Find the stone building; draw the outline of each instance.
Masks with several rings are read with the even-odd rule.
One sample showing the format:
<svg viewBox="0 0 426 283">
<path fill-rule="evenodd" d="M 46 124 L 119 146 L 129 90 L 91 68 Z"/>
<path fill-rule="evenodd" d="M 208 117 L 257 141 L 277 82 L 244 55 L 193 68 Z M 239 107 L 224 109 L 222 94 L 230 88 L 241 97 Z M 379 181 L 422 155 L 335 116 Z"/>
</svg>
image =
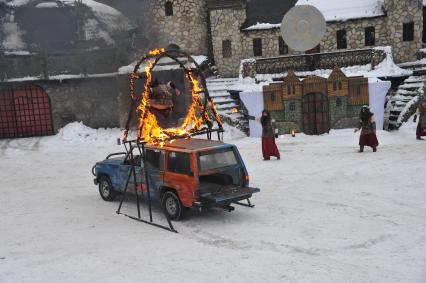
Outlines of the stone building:
<svg viewBox="0 0 426 283">
<path fill-rule="evenodd" d="M 361 77 L 346 77 L 344 73 L 336 67 L 327 79 L 322 77 L 315 76 L 311 76 L 301 79 L 297 77 L 293 71 L 289 71 L 288 76 L 281 82 L 277 83 L 273 83 L 263 88 L 264 101 L 265 108 L 271 112 L 271 116 L 275 119 L 280 133 L 288 133 L 293 129 L 307 133 L 305 134 L 316 135 L 326 133 L 331 129 L 354 127 L 357 125 L 359 112 L 362 105 L 368 104 L 369 100 L 368 79 Z"/>
<path fill-rule="evenodd" d="M 290 50 L 280 36 L 280 24 L 285 13 L 295 5 L 304 4 L 310 4 L 318 7 L 325 15 L 327 22 L 327 30 L 324 38 L 320 45 L 307 53 L 314 53 L 367 48 L 388 45 L 393 47 L 395 62 L 401 62 L 415 60 L 418 50 L 422 47 L 423 27 L 423 0 L 409 0 L 405 1 L 395 0 L 371 1 L 370 6 L 356 7 L 362 12 L 356 13 L 352 12 L 351 0 L 342 0 L 339 9 L 333 10 L 327 1 L 321 0 L 290 0 L 286 1 L 278 0 L 222 0 L 218 1 L 208 0 L 201 1 L 187 0 L 153 1 L 154 8 L 155 22 L 170 43 L 174 43 L 195 54 L 208 54 L 214 61 L 221 75 L 226 76 L 237 76 L 241 59 L 273 57 L 289 55 L 296 55 L 301 53 Z"/>
<path fill-rule="evenodd" d="M 171 1 L 165 0 L 160 0 L 158 1 L 151 1 L 152 24 L 159 33 L 157 37 L 157 42 L 158 46 L 166 46 L 172 43 L 177 45 L 192 54 L 201 55 L 199 54 L 208 55 L 208 16 L 206 3 L 204 1 L 196 0 L 175 0 Z"/>
</svg>

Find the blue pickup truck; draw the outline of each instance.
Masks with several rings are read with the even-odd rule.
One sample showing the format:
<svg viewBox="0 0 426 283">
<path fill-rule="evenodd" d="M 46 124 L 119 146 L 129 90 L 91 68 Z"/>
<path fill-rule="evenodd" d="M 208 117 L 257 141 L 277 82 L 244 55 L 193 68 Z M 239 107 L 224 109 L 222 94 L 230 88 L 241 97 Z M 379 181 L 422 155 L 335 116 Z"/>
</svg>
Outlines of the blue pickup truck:
<svg viewBox="0 0 426 283">
<path fill-rule="evenodd" d="M 183 139 L 172 142 L 167 142 L 163 147 L 147 146 L 145 150 L 145 163 L 140 155 L 128 152 L 117 153 L 109 155 L 105 160 L 99 162 L 93 167 L 94 183 L 99 186 L 100 196 L 106 201 L 112 201 L 119 194 L 124 192 L 126 183 L 133 163 L 136 164 L 136 186 L 132 177 L 127 190 L 133 193 L 137 190 L 146 195 L 147 189 L 145 183 L 145 166 L 149 177 L 148 182 L 151 199 L 159 201 L 171 220 L 180 220 L 188 208 L 222 207 L 230 211 L 234 209 L 233 204 L 248 205 L 240 201 L 246 200 L 251 207 L 249 199 L 260 190 L 249 186 L 249 176 L 245 166 L 236 146 L 217 141 L 198 139 Z"/>
</svg>

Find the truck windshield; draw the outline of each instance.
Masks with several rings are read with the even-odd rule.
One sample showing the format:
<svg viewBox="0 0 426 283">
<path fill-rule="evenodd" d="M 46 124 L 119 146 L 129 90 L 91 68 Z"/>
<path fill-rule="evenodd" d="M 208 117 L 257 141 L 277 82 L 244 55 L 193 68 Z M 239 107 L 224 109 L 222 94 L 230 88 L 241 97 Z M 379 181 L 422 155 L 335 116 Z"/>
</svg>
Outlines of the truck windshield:
<svg viewBox="0 0 426 283">
<path fill-rule="evenodd" d="M 237 165 L 238 161 L 232 148 L 229 148 L 224 150 L 201 153 L 199 157 L 199 167 L 201 172 L 203 172 L 215 169 L 231 166 Z"/>
</svg>

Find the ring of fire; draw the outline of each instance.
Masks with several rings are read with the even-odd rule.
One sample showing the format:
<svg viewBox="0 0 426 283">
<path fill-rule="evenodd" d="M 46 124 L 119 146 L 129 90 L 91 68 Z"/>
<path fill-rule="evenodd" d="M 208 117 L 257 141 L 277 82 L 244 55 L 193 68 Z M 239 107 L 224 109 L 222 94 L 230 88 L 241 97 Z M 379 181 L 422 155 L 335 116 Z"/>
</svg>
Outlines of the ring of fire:
<svg viewBox="0 0 426 283">
<path fill-rule="evenodd" d="M 142 58 L 135 67 L 130 79 L 130 92 L 132 104 L 124 135 L 124 140 L 127 140 L 131 115 L 137 101 L 135 94 L 135 87 L 137 80 L 142 78 L 139 72 L 139 67 L 146 62 L 148 63 L 145 69 L 146 79 L 139 103 L 136 109 L 138 115 L 137 128 L 137 136 L 138 142 L 142 140 L 149 144 L 157 144 L 162 146 L 165 141 L 172 140 L 179 138 L 190 138 L 192 134 L 205 129 L 211 129 L 213 125 L 212 120 L 215 120 L 219 128 L 222 129 L 222 123 L 214 104 L 209 95 L 204 77 L 197 62 L 188 54 L 179 50 L 166 51 L 165 49 L 154 49 Z M 191 86 L 192 102 L 188 109 L 187 114 L 181 126 L 176 128 L 169 128 L 165 129 L 159 126 L 156 116 L 150 110 L 150 87 L 152 79 L 152 72 L 158 62 L 164 57 L 168 57 L 178 63 L 183 70 Z M 185 66 L 179 57 L 184 57 L 188 59 L 189 67 Z M 200 87 L 198 78 L 201 78 L 202 87 Z M 202 101 L 200 94 L 204 94 L 204 101 Z M 195 67 L 196 74 L 192 68 L 193 63 Z"/>
</svg>

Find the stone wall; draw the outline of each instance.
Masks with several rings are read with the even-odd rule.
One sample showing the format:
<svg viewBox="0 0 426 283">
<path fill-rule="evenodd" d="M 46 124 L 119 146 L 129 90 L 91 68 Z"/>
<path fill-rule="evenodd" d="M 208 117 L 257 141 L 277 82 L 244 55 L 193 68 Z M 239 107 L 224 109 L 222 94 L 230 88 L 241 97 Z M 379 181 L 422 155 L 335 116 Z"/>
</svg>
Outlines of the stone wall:
<svg viewBox="0 0 426 283">
<path fill-rule="evenodd" d="M 337 125 L 339 120 L 346 117 L 347 115 L 347 111 L 348 101 L 347 97 L 329 97 L 330 120 L 330 125 L 332 129 L 336 129 L 335 125 Z M 340 100 L 340 105 L 336 105 L 338 100 Z"/>
<path fill-rule="evenodd" d="M 271 29 L 267 30 L 247 31 L 242 31 L 242 44 L 243 48 L 242 52 L 244 58 L 250 58 L 254 57 L 253 50 L 253 39 L 258 38 L 262 38 L 262 56 L 258 58 L 267 57 L 274 57 L 279 56 L 279 45 L 280 29 Z"/>
<path fill-rule="evenodd" d="M 212 38 L 213 56 L 219 73 L 223 76 L 237 76 L 241 59 L 245 58 L 244 53 L 245 55 L 242 39 L 242 35 L 240 31 L 240 28 L 246 18 L 246 13 L 244 9 L 240 8 L 240 9 L 219 9 L 210 11 L 210 22 Z M 231 43 L 232 56 L 228 58 L 224 58 L 222 51 L 222 42 L 229 39 Z"/>
<path fill-rule="evenodd" d="M 94 128 L 103 128 L 124 127 L 127 120 L 130 104 L 129 79 L 129 75 L 114 75 L 101 77 L 58 80 L 40 80 L 28 82 L 6 82 L 0 83 L 0 88 L 7 88 L 22 84 L 37 85 L 43 88 L 50 98 L 51 102 L 53 123 L 55 132 L 70 122 L 81 121 L 87 126 Z M 172 80 L 183 93 L 189 93 L 184 91 L 189 88 L 185 83 L 184 76 L 181 70 L 175 70 L 173 71 L 160 71 L 153 74 L 162 81 L 167 81 Z M 175 111 L 180 115 L 186 116 L 187 105 L 181 104 L 176 106 Z M 136 89 L 137 94 L 141 92 L 144 81 L 140 80 Z M 133 121 L 133 126 L 135 125 L 136 117 Z M 184 103 L 190 103 L 190 99 Z M 186 99 L 187 96 L 179 98 Z"/>
<path fill-rule="evenodd" d="M 375 27 L 375 46 L 388 45 L 386 27 L 387 22 L 386 17 L 378 17 L 374 18 L 351 20 L 343 22 L 328 22 L 325 35 L 320 45 L 321 52 L 328 52 L 337 50 L 337 30 L 346 30 L 347 34 L 347 49 L 355 49 L 368 48 L 372 46 L 365 46 L 365 27 Z M 341 49 L 342 51 L 345 49 Z"/>
<path fill-rule="evenodd" d="M 422 1 L 418 0 L 401 1 L 397 0 L 385 0 L 385 7 L 388 15 L 372 18 L 357 19 L 345 21 L 328 22 L 324 38 L 320 44 L 320 52 L 331 52 L 370 48 L 377 46 L 392 46 L 396 62 L 416 60 L 417 51 L 422 47 L 423 19 Z M 245 10 L 236 8 L 210 11 L 212 26 L 213 47 L 215 60 L 220 74 L 227 76 L 236 76 L 240 60 L 254 57 L 253 52 L 253 38 L 262 38 L 263 56 L 256 59 L 280 56 L 279 51 L 279 43 L 280 29 L 276 29 L 249 31 L 241 31 L 240 29 L 246 17 Z M 404 42 L 402 36 L 403 23 L 414 21 L 414 41 Z M 337 30 L 347 30 L 347 49 L 337 49 Z M 365 42 L 365 31 L 366 27 L 375 27 L 375 46 L 367 46 Z M 232 58 L 222 58 L 222 40 L 232 40 Z M 303 54 L 290 49 L 288 55 L 298 55 Z"/>
<path fill-rule="evenodd" d="M 105 50 L 88 51 L 63 54 L 49 54 L 43 55 L 39 54 L 25 55 L 0 55 L 2 64 L 0 66 L 0 81 L 9 78 L 20 78 L 28 76 L 37 76 L 65 74 L 88 74 L 117 72 L 118 68 L 123 65 L 123 61 L 117 56 L 116 49 L 103 49 Z"/>
<path fill-rule="evenodd" d="M 394 58 L 397 63 L 416 60 L 418 50 L 422 48 L 423 26 L 423 0 L 407 0 L 403 1 L 399 0 L 385 0 L 385 5 L 387 13 L 387 19 L 386 28 L 388 32 L 387 37 L 388 41 L 393 47 Z M 403 41 L 403 23 L 414 22 L 414 41 Z"/>
<path fill-rule="evenodd" d="M 208 14 L 206 5 L 204 1 L 196 0 L 169 0 L 173 5 L 173 15 L 169 16 L 166 16 L 165 9 L 166 0 L 151 0 L 151 8 L 153 19 L 153 24 L 157 25 L 158 29 L 161 33 L 158 37 L 158 42 L 159 46 L 166 46 L 172 43 L 176 44 L 182 49 L 194 55 L 208 55 L 208 45 L 207 18 Z"/>
</svg>

